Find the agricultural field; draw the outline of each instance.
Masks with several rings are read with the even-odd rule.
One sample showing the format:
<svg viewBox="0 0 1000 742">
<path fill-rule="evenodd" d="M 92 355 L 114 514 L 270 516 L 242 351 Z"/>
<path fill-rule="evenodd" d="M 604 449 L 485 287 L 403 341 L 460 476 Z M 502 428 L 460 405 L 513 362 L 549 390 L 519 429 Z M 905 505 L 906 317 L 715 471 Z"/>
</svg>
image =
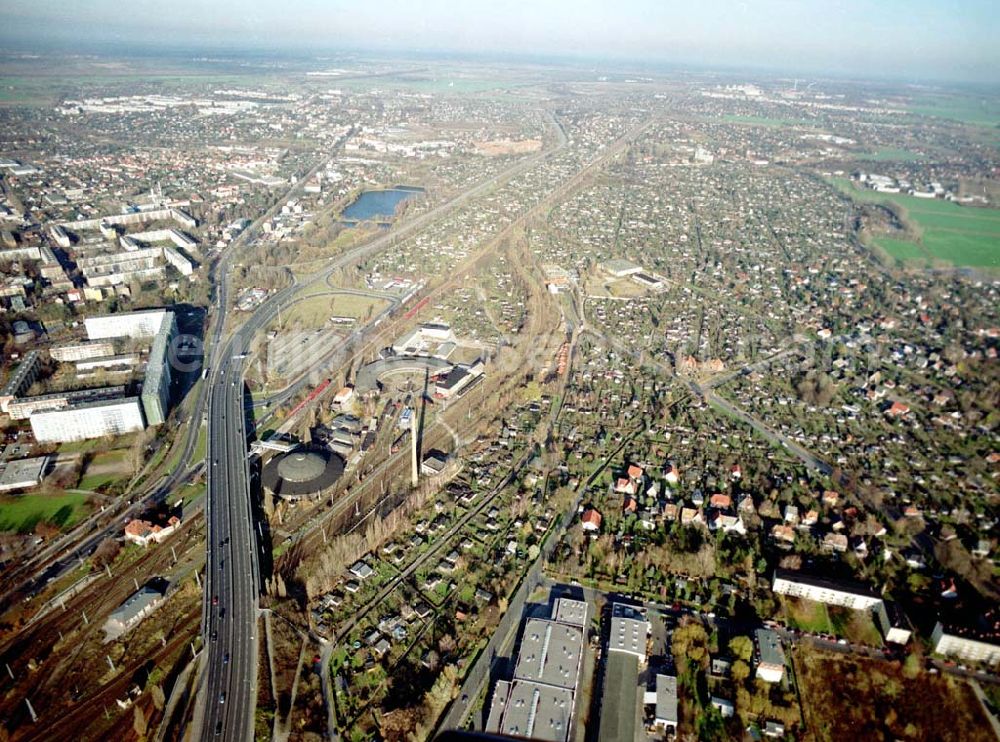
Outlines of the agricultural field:
<svg viewBox="0 0 1000 742">
<path fill-rule="evenodd" d="M 995 99 L 989 99 L 971 95 L 929 95 L 915 99 L 906 106 L 908 110 L 914 113 L 948 119 L 977 126 L 996 127 L 1000 122 L 1000 106 Z"/>
<path fill-rule="evenodd" d="M 57 494 L 31 494 L 0 497 L 0 531 L 15 531 L 29 534 L 39 522 L 46 522 L 64 528 L 70 527 L 87 514 L 86 493 L 59 493 Z"/>
<path fill-rule="evenodd" d="M 131 87 L 138 83 L 156 85 L 160 91 L 168 94 L 188 90 L 193 86 L 251 85 L 250 75 L 217 75 L 201 73 L 195 70 L 188 73 L 149 75 L 134 69 L 122 69 L 119 74 L 91 74 L 85 71 L 79 75 L 49 75 L 0 76 L 0 106 L 7 105 L 49 106 L 55 104 L 65 97 L 73 97 L 79 95 L 81 91 L 99 87 L 108 94 L 129 94 Z"/>
<path fill-rule="evenodd" d="M 979 742 L 993 739 L 991 728 L 972 689 L 965 681 L 950 676 L 926 674 L 918 666 L 908 670 L 902 665 L 850 655 L 837 655 L 814 650 L 799 643 L 793 653 L 807 726 L 818 742 L 849 739 L 862 740 L 886 739 Z"/>
<path fill-rule="evenodd" d="M 872 243 L 891 257 L 906 262 L 946 263 L 959 267 L 965 266 L 992 269 L 1000 268 L 1000 210 L 964 206 L 941 200 L 922 199 L 907 195 L 879 193 L 856 188 L 846 179 L 840 178 L 833 181 L 836 187 L 854 200 L 860 202 L 891 204 L 916 235 L 914 241 L 895 238 L 874 237 Z"/>
</svg>

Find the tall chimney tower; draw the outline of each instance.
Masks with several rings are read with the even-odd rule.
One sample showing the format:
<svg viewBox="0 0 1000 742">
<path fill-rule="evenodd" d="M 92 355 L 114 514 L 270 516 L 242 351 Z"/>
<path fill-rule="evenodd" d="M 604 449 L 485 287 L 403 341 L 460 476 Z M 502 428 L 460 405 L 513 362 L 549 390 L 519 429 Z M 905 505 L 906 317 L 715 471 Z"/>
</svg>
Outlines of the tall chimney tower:
<svg viewBox="0 0 1000 742">
<path fill-rule="evenodd" d="M 411 417 L 411 483 L 414 488 L 418 485 L 419 475 L 418 452 L 418 428 L 417 411 L 414 407 Z"/>
</svg>

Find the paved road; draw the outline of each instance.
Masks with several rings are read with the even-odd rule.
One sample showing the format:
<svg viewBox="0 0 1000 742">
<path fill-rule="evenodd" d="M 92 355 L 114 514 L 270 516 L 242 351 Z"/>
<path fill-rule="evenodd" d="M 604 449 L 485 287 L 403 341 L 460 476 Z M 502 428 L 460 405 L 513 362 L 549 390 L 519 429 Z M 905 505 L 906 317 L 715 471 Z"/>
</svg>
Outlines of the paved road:
<svg viewBox="0 0 1000 742">
<path fill-rule="evenodd" d="M 245 740 L 252 738 L 256 693 L 258 596 L 259 592 L 258 555 L 259 548 L 251 506 L 241 355 L 226 355 L 210 377 L 208 456 L 208 497 L 206 503 L 206 600 L 202 624 L 209 635 L 206 654 L 207 675 L 202 739 Z M 226 347 L 227 351 L 240 346 L 242 338 L 238 332 Z"/>
</svg>

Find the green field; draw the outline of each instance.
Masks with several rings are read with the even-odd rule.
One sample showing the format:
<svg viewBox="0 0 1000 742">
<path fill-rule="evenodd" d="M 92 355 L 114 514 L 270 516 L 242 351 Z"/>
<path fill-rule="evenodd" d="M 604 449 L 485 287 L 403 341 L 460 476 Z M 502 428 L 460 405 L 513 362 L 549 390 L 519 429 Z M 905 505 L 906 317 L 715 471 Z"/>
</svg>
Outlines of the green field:
<svg viewBox="0 0 1000 742">
<path fill-rule="evenodd" d="M 788 625 L 805 632 L 821 634 L 833 632 L 827 608 L 824 604 L 812 601 L 783 597 L 779 600 L 784 618 Z"/>
<path fill-rule="evenodd" d="M 102 473 L 82 477 L 78 485 L 79 489 L 93 492 L 104 486 L 115 482 L 122 478 L 121 475 L 113 473 Z"/>
<path fill-rule="evenodd" d="M 205 73 L 178 74 L 174 75 L 149 73 L 138 70 L 130 70 L 115 74 L 46 75 L 28 76 L 0 76 L 0 104 L 15 105 L 53 105 L 63 98 L 92 94 L 96 88 L 107 94 L 128 94 L 130 87 L 136 84 L 155 84 L 165 92 L 175 92 L 182 91 L 192 86 L 222 85 L 246 85 L 250 76 L 224 75 Z"/>
<path fill-rule="evenodd" d="M 362 319 L 370 314 L 374 316 L 385 307 L 386 301 L 364 296 L 340 293 L 333 290 L 327 290 L 322 293 L 307 295 L 289 307 L 282 315 L 282 324 L 298 323 L 307 328 L 322 328 L 332 316 Z"/>
<path fill-rule="evenodd" d="M 871 152 L 860 153 L 858 158 L 870 161 L 881 162 L 912 162 L 926 159 L 926 155 L 918 152 L 902 149 L 887 148 L 878 150 Z"/>
<path fill-rule="evenodd" d="M 79 493 L 62 493 L 53 495 L 37 494 L 0 497 L 0 531 L 15 531 L 29 534 L 39 522 L 44 521 L 64 528 L 72 525 L 86 515 L 87 509 L 85 503 L 87 495 Z"/>
<path fill-rule="evenodd" d="M 882 642 L 881 636 L 868 614 L 863 611 L 857 611 L 838 606 L 829 606 L 812 600 L 782 597 L 780 601 L 781 611 L 787 624 L 807 633 L 818 634 L 830 634 L 847 639 L 853 643 L 861 643 L 873 646 L 880 646 Z"/>
<path fill-rule="evenodd" d="M 921 261 L 989 269 L 1000 269 L 1000 210 L 965 206 L 938 199 L 923 199 L 901 194 L 889 194 L 857 189 L 847 178 L 833 178 L 833 185 L 857 202 L 891 204 L 916 236 L 913 240 L 875 236 L 873 244 L 892 257 L 905 262 Z"/>
<path fill-rule="evenodd" d="M 196 499 L 204 495 L 206 488 L 205 483 L 191 483 L 178 490 L 171 496 L 169 501 L 172 503 L 179 499 L 183 501 L 184 508 Z"/>
<path fill-rule="evenodd" d="M 877 237 L 872 240 L 874 245 L 886 253 L 890 257 L 903 261 L 926 260 L 931 256 L 917 243 L 904 240 L 882 237 Z"/>
<path fill-rule="evenodd" d="M 945 95 L 928 95 L 913 99 L 906 107 L 909 111 L 923 115 L 938 117 L 978 126 L 993 127 L 1000 125 L 1000 99 L 970 95 Z"/>
</svg>

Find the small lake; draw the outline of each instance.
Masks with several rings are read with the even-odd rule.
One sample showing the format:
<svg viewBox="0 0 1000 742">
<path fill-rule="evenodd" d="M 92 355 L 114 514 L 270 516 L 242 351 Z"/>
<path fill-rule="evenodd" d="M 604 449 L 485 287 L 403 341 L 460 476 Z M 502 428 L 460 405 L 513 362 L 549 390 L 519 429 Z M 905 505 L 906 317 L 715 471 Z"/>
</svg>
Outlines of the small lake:
<svg viewBox="0 0 1000 742">
<path fill-rule="evenodd" d="M 403 186 L 382 190 L 371 190 L 362 192 L 357 199 L 347 206 L 341 214 L 342 219 L 349 222 L 359 222 L 376 220 L 382 220 L 393 217 L 400 203 L 416 196 L 423 192 L 421 188 Z"/>
</svg>

